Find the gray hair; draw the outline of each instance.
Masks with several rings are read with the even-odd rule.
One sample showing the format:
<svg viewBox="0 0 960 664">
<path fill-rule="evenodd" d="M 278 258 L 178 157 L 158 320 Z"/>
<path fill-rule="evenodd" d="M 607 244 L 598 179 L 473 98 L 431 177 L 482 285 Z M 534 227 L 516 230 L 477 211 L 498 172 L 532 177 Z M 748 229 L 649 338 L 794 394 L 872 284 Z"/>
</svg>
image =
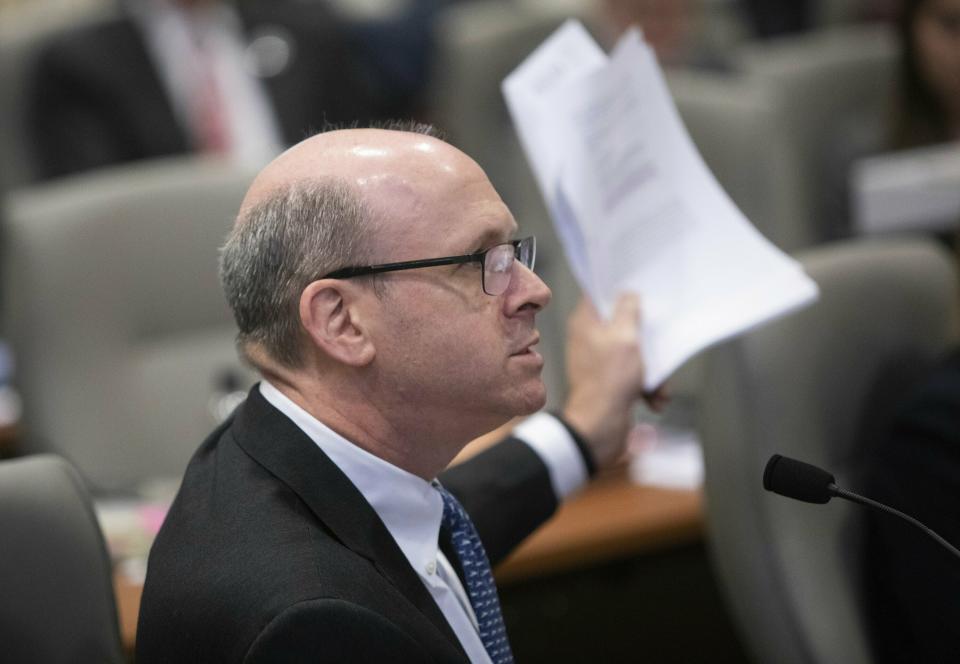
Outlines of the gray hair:
<svg viewBox="0 0 960 664">
<path fill-rule="evenodd" d="M 260 347 L 279 363 L 291 368 L 303 366 L 303 333 L 299 313 L 299 297 L 309 283 L 341 267 L 367 262 L 371 251 L 371 216 L 365 208 L 358 193 L 345 182 L 336 178 L 326 178 L 292 183 L 273 192 L 264 200 L 241 214 L 220 253 L 220 277 L 222 286 L 239 328 L 237 343 L 242 354 L 254 365 L 258 363 L 250 354 L 251 347 Z"/>
</svg>

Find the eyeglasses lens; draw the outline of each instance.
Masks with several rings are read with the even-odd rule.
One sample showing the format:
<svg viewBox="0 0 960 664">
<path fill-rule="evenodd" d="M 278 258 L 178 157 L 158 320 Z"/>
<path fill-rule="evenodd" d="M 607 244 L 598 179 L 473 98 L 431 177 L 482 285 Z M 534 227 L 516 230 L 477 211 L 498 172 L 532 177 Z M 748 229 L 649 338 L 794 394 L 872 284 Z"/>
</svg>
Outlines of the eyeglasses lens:
<svg viewBox="0 0 960 664">
<path fill-rule="evenodd" d="M 513 244 L 502 244 L 492 248 L 487 252 L 484 263 L 484 291 L 490 295 L 499 295 L 506 291 L 510 282 L 515 252 Z"/>
<path fill-rule="evenodd" d="M 532 271 L 535 267 L 536 247 L 535 237 L 531 236 L 520 241 L 520 244 L 517 250 L 518 255 L 517 258 L 523 265 Z"/>
</svg>

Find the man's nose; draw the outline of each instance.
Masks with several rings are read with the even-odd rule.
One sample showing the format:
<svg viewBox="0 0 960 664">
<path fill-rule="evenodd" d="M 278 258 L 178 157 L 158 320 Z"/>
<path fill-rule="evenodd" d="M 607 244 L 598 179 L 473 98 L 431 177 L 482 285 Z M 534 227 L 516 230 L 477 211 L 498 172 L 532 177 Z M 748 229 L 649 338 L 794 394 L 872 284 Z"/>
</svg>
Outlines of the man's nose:
<svg viewBox="0 0 960 664">
<path fill-rule="evenodd" d="M 539 311 L 548 305 L 552 297 L 552 291 L 539 276 L 529 268 L 517 262 L 514 267 L 513 279 L 509 290 L 507 303 L 510 313 L 528 309 Z"/>
</svg>

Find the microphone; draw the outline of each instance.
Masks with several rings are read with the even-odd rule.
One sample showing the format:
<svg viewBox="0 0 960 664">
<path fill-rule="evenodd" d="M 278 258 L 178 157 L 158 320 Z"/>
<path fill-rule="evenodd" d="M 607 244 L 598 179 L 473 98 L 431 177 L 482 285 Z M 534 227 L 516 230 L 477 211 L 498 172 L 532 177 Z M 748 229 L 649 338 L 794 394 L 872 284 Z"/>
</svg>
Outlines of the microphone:
<svg viewBox="0 0 960 664">
<path fill-rule="evenodd" d="M 938 534 L 916 519 L 886 505 L 839 487 L 833 475 L 823 469 L 801 461 L 775 454 L 768 461 L 763 474 L 763 489 L 783 496 L 807 502 L 821 504 L 827 503 L 834 496 L 890 514 L 900 517 L 923 531 L 960 559 L 960 551 Z"/>
<path fill-rule="evenodd" d="M 763 489 L 791 498 L 806 502 L 822 504 L 826 503 L 834 496 L 829 487 L 836 486 L 836 481 L 833 475 L 824 470 L 810 464 L 776 454 L 771 457 L 766 466 L 763 476 Z"/>
</svg>

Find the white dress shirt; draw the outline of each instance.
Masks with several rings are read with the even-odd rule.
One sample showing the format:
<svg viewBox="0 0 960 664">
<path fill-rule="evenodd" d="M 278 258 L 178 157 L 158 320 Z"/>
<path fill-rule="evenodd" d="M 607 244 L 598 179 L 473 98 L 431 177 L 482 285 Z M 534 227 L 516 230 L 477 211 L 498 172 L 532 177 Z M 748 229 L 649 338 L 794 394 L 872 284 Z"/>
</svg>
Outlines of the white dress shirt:
<svg viewBox="0 0 960 664">
<path fill-rule="evenodd" d="M 283 148 L 282 135 L 273 105 L 260 79 L 248 70 L 250 56 L 239 17 L 229 3 L 218 3 L 209 7 L 189 9 L 179 8 L 168 0 L 143 0 L 132 5 L 134 20 L 144 37 L 148 52 L 180 122 L 188 135 L 194 135 L 196 91 L 204 82 L 202 69 L 197 66 L 195 53 L 199 43 L 207 54 L 223 105 L 223 116 L 229 147 L 228 158 L 251 167 L 260 167 L 277 155 Z"/>
<path fill-rule="evenodd" d="M 441 496 L 430 483 L 369 453 L 345 439 L 301 408 L 267 381 L 262 381 L 258 387 L 265 399 L 294 422 L 339 468 L 357 488 L 378 515 L 441 610 L 473 664 L 491 664 L 479 635 L 477 623 L 466 592 L 450 563 L 439 548 L 438 541 L 443 509 Z M 547 465 L 553 487 L 560 500 L 586 482 L 587 472 L 579 451 L 565 428 L 552 416 L 539 413 L 522 424 L 513 433 L 533 448 Z"/>
</svg>

